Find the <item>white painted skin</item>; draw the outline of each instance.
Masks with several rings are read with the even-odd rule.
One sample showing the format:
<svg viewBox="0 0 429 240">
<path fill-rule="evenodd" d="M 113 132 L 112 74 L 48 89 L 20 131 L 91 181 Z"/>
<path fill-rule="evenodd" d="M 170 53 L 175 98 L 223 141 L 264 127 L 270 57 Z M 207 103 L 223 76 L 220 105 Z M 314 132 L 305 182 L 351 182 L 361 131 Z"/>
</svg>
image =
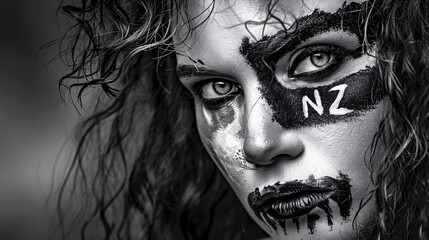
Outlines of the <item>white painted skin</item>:
<svg viewBox="0 0 429 240">
<path fill-rule="evenodd" d="M 258 39 L 262 37 L 263 25 L 249 25 L 250 33 L 245 27 L 244 21 L 262 21 L 266 19 L 265 6 L 267 1 L 217 1 L 214 10 L 206 22 L 195 31 L 191 38 L 186 39 L 184 44 L 180 39 L 189 31 L 186 27 L 179 28 L 175 39 L 179 65 L 193 65 L 206 68 L 221 73 L 222 79 L 214 75 L 181 77 L 182 83 L 191 90 L 194 83 L 209 79 L 228 80 L 241 87 L 242 91 L 238 97 L 220 109 L 210 109 L 200 101 L 196 101 L 196 118 L 201 138 L 206 148 L 236 193 L 243 205 L 256 222 L 274 239 L 348 239 L 355 234 L 352 228 L 352 219 L 356 215 L 360 202 L 372 190 L 371 174 L 364 160 L 369 157 L 368 149 L 383 117 L 388 101 L 382 101 L 375 108 L 348 122 L 337 122 L 329 125 L 306 127 L 292 130 L 282 128 L 278 122 L 272 120 L 273 113 L 270 107 L 261 95 L 259 83 L 255 72 L 247 63 L 238 50 L 244 37 L 253 38 L 251 33 Z M 317 208 L 312 211 L 320 215 L 314 234 L 309 234 L 305 216 L 300 217 L 301 232 L 297 232 L 294 224 L 290 221 L 286 222 L 288 235 L 271 231 L 266 224 L 257 219 L 247 201 L 248 194 L 258 188 L 273 184 L 278 181 L 283 182 L 307 179 L 311 174 L 317 178 L 325 176 L 337 177 L 340 172 L 346 174 L 351 179 L 353 202 L 351 213 L 351 219 L 343 220 L 336 205 L 331 203 L 334 225 L 332 229 L 328 226 L 325 213 Z M 296 18 L 310 14 L 317 8 L 327 12 L 335 12 L 343 4 L 345 0 L 310 0 L 306 1 L 284 0 L 279 2 L 275 14 L 284 20 L 285 26 L 290 26 Z M 334 76 L 317 84 L 327 85 L 375 63 L 372 57 L 365 55 L 360 58 L 343 63 Z M 305 44 L 331 43 L 348 45 L 356 42 L 358 37 L 338 31 L 326 33 L 309 40 Z M 211 0 L 195 0 L 190 2 L 186 10 L 191 17 L 196 16 L 211 4 Z M 375 202 L 371 200 L 359 214 L 356 220 L 358 225 L 368 224 L 374 212 Z M 267 24 L 264 30 L 266 35 L 272 35 L 283 28 L 279 24 Z M 312 87 L 311 83 L 301 83 L 293 87 Z M 202 60 L 204 65 L 192 62 L 189 58 Z M 343 108 L 341 114 L 347 114 L 347 110 Z M 199 19 L 207 17 L 204 13 Z M 333 103 L 323 103 L 329 106 Z"/>
</svg>

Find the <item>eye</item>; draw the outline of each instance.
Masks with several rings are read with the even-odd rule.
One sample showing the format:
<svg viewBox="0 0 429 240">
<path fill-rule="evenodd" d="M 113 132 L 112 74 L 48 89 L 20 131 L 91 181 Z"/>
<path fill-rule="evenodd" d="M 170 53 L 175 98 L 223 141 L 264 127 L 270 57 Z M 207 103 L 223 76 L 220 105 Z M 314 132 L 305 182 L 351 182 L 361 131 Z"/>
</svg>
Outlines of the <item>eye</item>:
<svg viewBox="0 0 429 240">
<path fill-rule="evenodd" d="M 225 80 L 210 80 L 209 82 L 205 81 L 198 87 L 196 91 L 200 99 L 208 108 L 215 109 L 221 108 L 230 102 L 240 93 L 241 90 L 238 84 Z"/>
<path fill-rule="evenodd" d="M 236 85 L 228 81 L 213 81 L 204 85 L 201 89 L 201 94 L 204 99 L 210 99 L 219 98 L 224 96 L 238 91 L 238 89 Z"/>
<path fill-rule="evenodd" d="M 311 46 L 300 50 L 291 57 L 291 63 L 288 72 L 289 78 L 310 78 L 307 80 L 316 80 L 314 78 L 321 78 L 328 74 L 329 74 L 336 70 L 341 64 L 344 58 L 349 55 L 351 51 L 338 46 L 333 46 L 321 45 L 319 46 Z"/>
<path fill-rule="evenodd" d="M 329 65 L 329 63 L 333 60 L 335 56 L 331 55 L 333 54 L 319 52 L 321 53 L 315 53 L 307 57 L 299 63 L 295 69 L 293 74 L 296 75 L 318 71 L 324 68 Z"/>
</svg>

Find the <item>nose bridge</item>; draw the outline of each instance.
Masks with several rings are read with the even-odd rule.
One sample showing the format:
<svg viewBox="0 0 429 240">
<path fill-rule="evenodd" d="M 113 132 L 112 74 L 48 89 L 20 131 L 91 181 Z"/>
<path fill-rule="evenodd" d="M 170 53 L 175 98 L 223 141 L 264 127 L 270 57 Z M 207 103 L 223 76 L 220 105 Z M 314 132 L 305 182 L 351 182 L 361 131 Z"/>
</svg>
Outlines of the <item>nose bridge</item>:
<svg viewBox="0 0 429 240">
<path fill-rule="evenodd" d="M 252 93 L 248 93 L 245 98 L 245 107 L 243 127 L 245 131 L 244 150 L 247 161 L 260 165 L 265 165 L 273 163 L 276 159 L 283 158 L 292 159 L 297 157 L 305 149 L 302 143 L 295 134 L 292 134 L 288 129 L 283 129 L 281 125 L 274 120 L 271 108 L 258 90 Z"/>
</svg>

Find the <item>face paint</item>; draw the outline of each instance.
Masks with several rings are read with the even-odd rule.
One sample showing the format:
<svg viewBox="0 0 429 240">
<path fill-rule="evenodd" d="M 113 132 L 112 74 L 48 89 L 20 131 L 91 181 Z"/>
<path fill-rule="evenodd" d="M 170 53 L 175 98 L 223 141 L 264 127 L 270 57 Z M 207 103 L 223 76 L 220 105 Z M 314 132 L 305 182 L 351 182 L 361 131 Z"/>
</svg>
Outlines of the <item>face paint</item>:
<svg viewBox="0 0 429 240">
<path fill-rule="evenodd" d="M 308 214 L 307 219 L 307 228 L 309 229 L 309 233 L 312 234 L 314 234 L 314 230 L 316 227 L 316 221 L 320 219 L 320 216 L 316 214 Z"/>
<path fill-rule="evenodd" d="M 203 115 L 207 123 L 206 128 L 199 130 L 204 133 L 203 143 L 208 146 L 210 150 L 209 153 L 216 161 L 224 173 L 228 175 L 234 182 L 241 182 L 245 181 L 241 176 L 244 169 L 248 168 L 248 163 L 245 159 L 243 149 L 243 144 L 244 140 L 240 121 L 241 121 L 240 115 L 238 113 L 240 110 L 240 105 L 234 104 L 230 104 L 220 110 L 213 111 L 203 108 L 202 111 Z M 238 170 L 232 173 L 225 170 L 228 169 L 235 168 Z"/>
<path fill-rule="evenodd" d="M 195 111 L 199 133 L 206 149 L 221 171 L 243 205 L 255 222 L 274 239 L 340 239 L 344 236 L 353 236 L 355 225 L 360 232 L 360 226 L 367 226 L 374 220 L 373 215 L 376 204 L 373 198 L 363 209 L 359 205 L 372 189 L 371 177 L 365 162 L 370 144 L 383 118 L 388 101 L 383 99 L 384 94 L 377 85 L 376 59 L 362 50 L 364 36 L 360 32 L 367 15 L 360 9 L 368 3 L 342 5 L 345 0 L 319 0 L 303 1 L 285 0 L 279 2 L 273 13 L 286 25 L 292 27 L 286 29 L 270 20 L 266 25 L 251 25 L 248 30 L 243 21 L 264 21 L 266 3 L 242 1 L 239 7 L 232 5 L 227 1 L 221 1 L 210 18 L 187 45 L 185 54 L 178 55 L 178 73 L 182 82 L 196 97 Z M 309 54 L 320 49 L 339 57 L 329 72 L 315 71 L 308 64 Z M 229 94 L 215 94 L 202 87 L 220 81 L 233 83 L 240 90 Z M 323 66 L 325 56 L 321 56 L 313 66 Z M 348 173 L 353 182 L 345 176 L 336 177 L 339 171 Z M 263 32 L 270 34 L 258 40 L 257 35 Z M 201 5 L 207 1 L 197 1 L 190 8 Z M 375 53 L 376 47 L 370 36 L 369 42 Z M 374 156 L 376 160 L 383 153 L 381 148 Z M 199 62 L 198 58 L 204 60 L 204 66 Z M 367 33 L 371 35 L 371 23 Z M 194 62 L 186 57 L 193 56 Z M 255 33 L 253 38 L 249 31 Z M 360 14 L 363 20 L 358 21 Z M 207 101 L 217 98 L 214 102 Z"/>
<path fill-rule="evenodd" d="M 255 71 L 257 75 L 262 95 L 267 101 L 273 112 L 273 119 L 286 129 L 295 129 L 301 127 L 330 124 L 340 121 L 349 121 L 372 109 L 384 98 L 384 94 L 378 83 L 378 76 L 376 67 L 370 67 L 345 77 L 336 82 L 326 86 L 307 88 L 291 89 L 284 87 L 275 74 L 277 62 L 286 52 L 290 51 L 305 39 L 311 38 L 317 34 L 336 29 L 340 29 L 355 34 L 361 42 L 363 38 L 356 22 L 363 4 L 352 3 L 344 6 L 335 13 L 327 13 L 316 10 L 312 14 L 297 20 L 295 25 L 290 28 L 295 30 L 291 33 L 281 31 L 271 37 L 265 37 L 257 42 L 251 44 L 248 38 L 244 38 L 240 50 L 241 54 L 245 57 L 248 63 Z M 354 59 L 362 56 L 362 50 L 359 48 L 355 51 L 347 54 Z"/>
<path fill-rule="evenodd" d="M 285 221 L 290 219 L 297 225 L 297 231 L 299 231 L 299 222 L 296 218 L 307 214 L 308 227 L 311 233 L 314 233 L 315 221 L 317 220 L 314 215 L 309 214 L 313 209 L 318 208 L 322 209 L 325 213 L 330 227 L 333 227 L 332 215 L 332 211 L 329 205 L 330 200 L 334 201 L 338 206 L 342 220 L 346 220 L 350 215 L 350 210 L 352 202 L 350 179 L 343 174 L 336 178 L 328 177 L 328 176 L 317 179 L 312 176 L 305 180 L 297 180 L 280 184 L 279 182 L 265 187 L 260 191 L 257 187 L 253 192 L 248 195 L 248 202 L 257 217 L 262 221 L 266 222 L 273 230 L 278 231 L 277 225 L 281 226 L 285 226 Z"/>
</svg>

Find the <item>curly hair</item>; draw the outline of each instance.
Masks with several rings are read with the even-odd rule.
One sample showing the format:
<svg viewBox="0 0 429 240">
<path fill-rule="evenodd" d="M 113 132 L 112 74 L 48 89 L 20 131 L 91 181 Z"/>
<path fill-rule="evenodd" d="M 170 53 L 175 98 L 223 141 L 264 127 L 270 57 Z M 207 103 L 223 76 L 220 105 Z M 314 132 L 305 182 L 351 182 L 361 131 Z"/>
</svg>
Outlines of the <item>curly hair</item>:
<svg viewBox="0 0 429 240">
<path fill-rule="evenodd" d="M 378 230 L 388 239 L 427 239 L 429 228 L 429 139 L 429 116 L 427 112 L 429 101 L 429 5 L 426 1 L 406 1 L 384 0 L 378 10 L 382 23 L 379 27 L 378 38 L 379 49 L 378 53 L 381 78 L 391 104 L 391 108 L 383 123 L 382 130 L 384 136 L 379 138 L 386 147 L 386 152 L 381 162 L 381 166 L 377 173 L 376 184 L 376 198 L 379 209 L 378 215 Z"/>
<path fill-rule="evenodd" d="M 62 11 L 75 22 L 62 40 L 65 59 L 71 71 L 61 79 L 60 86 L 69 90 L 78 88 L 78 102 L 86 89 L 97 89 L 94 113 L 79 125 L 77 136 L 77 149 L 62 186 L 58 203 L 58 210 L 63 238 L 71 235 L 72 228 L 77 228 L 81 239 L 243 239 L 264 236 L 255 226 L 207 154 L 199 138 L 194 118 L 193 100 L 178 80 L 175 70 L 176 64 L 172 38 L 176 29 L 172 23 L 181 18 L 189 27 L 188 38 L 201 23 L 189 18 L 185 11 L 186 1 L 160 0 L 82 0 L 72 4 L 63 4 Z M 376 222 L 372 227 L 371 239 L 428 239 L 429 217 L 429 165 L 428 161 L 429 115 L 426 111 L 429 107 L 429 5 L 423 0 L 371 0 L 362 18 L 374 17 L 379 20 L 377 26 L 366 26 L 362 31 L 374 33 L 377 44 L 378 69 L 391 107 L 374 138 L 371 148 L 373 152 L 382 144 L 386 150 L 382 159 L 369 159 L 382 163 L 378 169 L 372 169 L 374 188 L 366 200 L 375 198 L 377 203 Z M 70 213 L 68 196 L 81 201 L 77 213 Z M 210 15 L 214 7 L 214 2 L 203 14 Z M 267 7 L 268 16 L 273 1 Z M 220 212 L 223 220 L 218 220 Z"/>
</svg>

